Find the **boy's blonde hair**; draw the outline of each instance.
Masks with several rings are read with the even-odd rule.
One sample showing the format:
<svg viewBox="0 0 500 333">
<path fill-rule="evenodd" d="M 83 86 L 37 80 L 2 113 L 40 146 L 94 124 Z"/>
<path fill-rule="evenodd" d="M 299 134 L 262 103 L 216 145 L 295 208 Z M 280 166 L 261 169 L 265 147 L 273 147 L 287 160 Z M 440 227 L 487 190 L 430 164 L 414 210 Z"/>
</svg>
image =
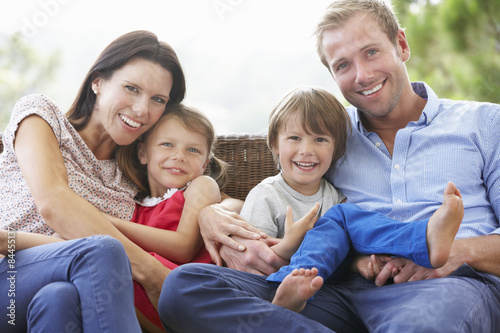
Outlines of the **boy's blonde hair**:
<svg viewBox="0 0 500 333">
<path fill-rule="evenodd" d="M 332 167 L 336 162 L 344 153 L 346 149 L 346 143 L 351 131 L 351 125 L 349 116 L 341 103 L 330 93 L 324 89 L 309 87 L 302 87 L 292 91 L 285 96 L 274 109 L 269 116 L 269 125 L 267 139 L 268 148 L 273 152 L 273 157 L 279 168 L 279 157 L 274 153 L 274 149 L 278 147 L 278 139 L 279 133 L 290 117 L 298 115 L 301 120 L 302 126 L 306 133 L 311 133 L 324 134 L 333 137 L 335 141 L 333 158 L 331 163 Z"/>
<path fill-rule="evenodd" d="M 216 144 L 216 135 L 212 124 L 208 118 L 195 108 L 178 103 L 178 104 L 167 105 L 165 112 L 155 125 L 132 144 L 128 146 L 122 146 L 118 148 L 116 156 L 117 161 L 120 168 L 125 177 L 139 187 L 139 191 L 135 198 L 141 199 L 150 195 L 149 184 L 147 174 L 147 166 L 140 163 L 137 153 L 139 143 L 142 142 L 146 143 L 149 137 L 153 135 L 159 125 L 167 119 L 167 117 L 174 116 L 182 122 L 184 126 L 195 133 L 205 136 L 207 140 L 209 164 L 210 176 L 215 179 L 221 189 L 226 185 L 227 179 L 227 163 L 214 156 L 214 152 Z"/>
<path fill-rule="evenodd" d="M 323 50 L 323 37 L 326 30 L 334 30 L 342 27 L 350 18 L 359 13 L 365 13 L 369 14 L 373 17 L 390 40 L 395 44 L 398 31 L 401 27 L 390 3 L 382 0 L 335 0 L 326 9 L 317 26 L 315 33 L 317 40 L 317 52 L 320 57 L 321 62 L 329 69 L 329 66 L 326 60 Z"/>
</svg>

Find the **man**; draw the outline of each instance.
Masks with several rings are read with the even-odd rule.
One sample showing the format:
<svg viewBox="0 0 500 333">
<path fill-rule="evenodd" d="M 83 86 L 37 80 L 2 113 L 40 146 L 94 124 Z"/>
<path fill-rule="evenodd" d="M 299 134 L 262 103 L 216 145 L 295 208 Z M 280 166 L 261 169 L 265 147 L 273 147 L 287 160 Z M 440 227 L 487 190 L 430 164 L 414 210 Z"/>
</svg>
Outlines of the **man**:
<svg viewBox="0 0 500 333">
<path fill-rule="evenodd" d="M 342 0 L 331 4 L 317 28 L 319 54 L 344 96 L 354 106 L 349 108 L 353 129 L 345 155 L 329 173 L 329 179 L 353 202 L 365 209 L 377 211 L 401 221 L 413 221 L 429 217 L 441 204 L 440 195 L 448 181 L 454 182 L 461 191 L 466 212 L 448 262 L 441 269 L 426 269 L 404 259 L 380 256 L 376 259 L 365 258 L 357 261 L 357 269 L 367 277 L 377 278 L 374 283 L 355 273 L 341 283 L 323 286 L 300 314 L 270 304 L 276 288 L 265 283 L 265 277 L 214 266 L 188 266 L 169 275 L 164 286 L 160 308 L 164 323 L 175 331 L 190 331 L 204 327 L 204 331 L 262 331 L 293 332 L 315 331 L 360 332 L 364 331 L 397 332 L 500 332 L 500 326 L 500 190 L 500 106 L 494 104 L 440 100 L 425 83 L 410 83 L 405 65 L 411 54 L 406 37 L 389 5 L 373 0 Z M 269 274 L 280 262 L 269 254 L 263 241 L 242 241 L 253 236 L 256 229 L 247 228 L 245 223 L 229 215 L 220 206 L 207 209 L 207 218 L 199 220 L 209 248 L 219 242 L 224 243 L 221 254 L 230 267 Z M 241 256 L 227 255 L 234 254 L 240 240 L 246 245 L 245 256 L 256 258 L 252 261 L 241 261 Z M 206 222 L 217 213 L 227 215 L 225 221 L 209 230 Z M 226 234 L 242 236 L 227 241 Z M 392 276 L 395 284 L 385 285 Z"/>
</svg>

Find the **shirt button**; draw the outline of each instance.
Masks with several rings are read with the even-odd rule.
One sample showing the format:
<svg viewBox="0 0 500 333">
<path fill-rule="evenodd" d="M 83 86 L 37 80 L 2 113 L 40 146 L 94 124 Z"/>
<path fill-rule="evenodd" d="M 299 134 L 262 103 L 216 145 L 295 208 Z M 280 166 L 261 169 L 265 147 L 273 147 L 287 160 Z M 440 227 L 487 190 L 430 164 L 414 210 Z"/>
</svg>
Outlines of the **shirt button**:
<svg viewBox="0 0 500 333">
<path fill-rule="evenodd" d="M 402 202 L 399 198 L 397 201 L 398 204 L 401 204 Z"/>
<path fill-rule="evenodd" d="M 378 149 L 381 145 L 381 143 L 380 142 L 376 142 L 375 145 Z"/>
<path fill-rule="evenodd" d="M 397 164 L 394 166 L 396 170 L 399 170 L 400 166 L 401 165 Z"/>
</svg>

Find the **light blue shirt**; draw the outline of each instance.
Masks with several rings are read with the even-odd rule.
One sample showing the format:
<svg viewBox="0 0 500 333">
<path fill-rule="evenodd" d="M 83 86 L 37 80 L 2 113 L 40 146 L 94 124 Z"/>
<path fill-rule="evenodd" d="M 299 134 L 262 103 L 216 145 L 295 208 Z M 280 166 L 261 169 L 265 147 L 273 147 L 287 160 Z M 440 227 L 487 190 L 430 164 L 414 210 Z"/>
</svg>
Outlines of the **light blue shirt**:
<svg viewBox="0 0 500 333">
<path fill-rule="evenodd" d="M 351 106 L 348 110 L 353 126 L 353 132 L 348 142 L 346 153 L 338 162 L 336 167 L 328 172 L 326 177 L 347 196 L 347 202 L 355 203 L 367 210 L 377 211 L 394 219 L 402 221 L 412 221 L 429 218 L 442 203 L 444 190 L 449 180 L 456 184 L 461 192 L 466 213 L 456 238 L 465 238 L 493 233 L 500 234 L 499 220 L 500 210 L 500 105 L 488 103 L 439 99 L 429 86 L 424 83 L 417 82 L 412 84 L 414 91 L 422 97 L 428 99 L 426 105 L 418 121 L 409 123 L 406 127 L 397 132 L 392 157 L 378 135 L 372 132 L 367 132 L 361 123 L 357 109 Z"/>
</svg>

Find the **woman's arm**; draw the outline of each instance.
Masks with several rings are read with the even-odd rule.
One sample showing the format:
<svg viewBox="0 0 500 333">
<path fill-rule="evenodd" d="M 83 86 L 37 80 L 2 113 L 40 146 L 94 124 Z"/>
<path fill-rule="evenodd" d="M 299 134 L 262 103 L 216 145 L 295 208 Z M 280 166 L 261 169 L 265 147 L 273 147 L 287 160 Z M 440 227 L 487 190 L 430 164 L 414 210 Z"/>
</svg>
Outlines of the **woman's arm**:
<svg viewBox="0 0 500 333">
<path fill-rule="evenodd" d="M 165 230 L 119 219 L 112 219 L 113 224 L 126 236 L 145 250 L 154 252 L 168 259 L 178 263 L 185 263 L 190 262 L 199 251 L 202 245 L 202 240 L 198 224 L 198 217 L 200 210 L 209 205 L 220 202 L 220 191 L 215 180 L 207 176 L 200 176 L 192 181 L 184 193 L 185 201 L 180 221 L 176 231 Z"/>
<path fill-rule="evenodd" d="M 16 231 L 0 230 L 0 255 L 7 255 L 12 252 L 50 243 L 64 241 L 59 238 L 35 233 L 31 233 Z"/>
<path fill-rule="evenodd" d="M 104 234 L 109 235 L 121 241 L 125 248 L 132 266 L 132 271 L 134 279 L 143 285 L 154 302 L 158 298 L 165 277 L 170 271 L 146 252 L 129 240 L 121 233 L 90 203 L 76 194 L 69 186 L 63 157 L 54 133 L 48 124 L 40 116 L 33 115 L 24 119 L 19 125 L 14 144 L 15 151 L 22 174 L 27 183 L 39 211 L 46 223 L 65 239 L 70 239 L 84 237 L 96 234 Z"/>
</svg>

